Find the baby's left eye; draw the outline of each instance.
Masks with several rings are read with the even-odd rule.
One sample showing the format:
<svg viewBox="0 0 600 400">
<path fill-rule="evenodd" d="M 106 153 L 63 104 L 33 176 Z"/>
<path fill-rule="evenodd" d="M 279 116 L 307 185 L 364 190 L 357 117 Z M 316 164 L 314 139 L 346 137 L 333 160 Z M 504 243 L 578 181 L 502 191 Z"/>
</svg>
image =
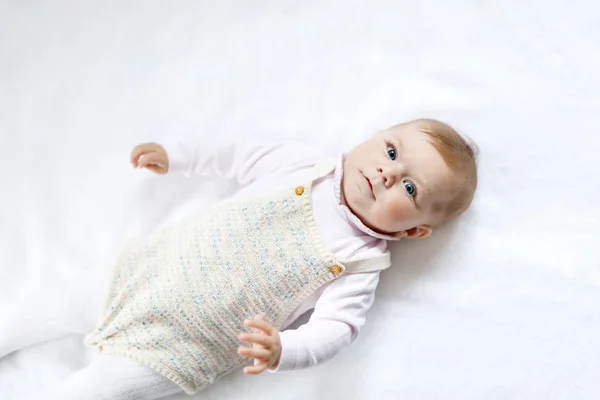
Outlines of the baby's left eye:
<svg viewBox="0 0 600 400">
<path fill-rule="evenodd" d="M 391 160 L 394 161 L 396 158 L 397 157 L 396 150 L 392 145 L 388 145 L 387 148 L 387 153 Z"/>
<path fill-rule="evenodd" d="M 405 180 L 403 183 L 406 191 L 408 194 L 414 197 L 416 194 L 416 187 L 413 182 L 409 181 L 410 180 Z"/>
</svg>

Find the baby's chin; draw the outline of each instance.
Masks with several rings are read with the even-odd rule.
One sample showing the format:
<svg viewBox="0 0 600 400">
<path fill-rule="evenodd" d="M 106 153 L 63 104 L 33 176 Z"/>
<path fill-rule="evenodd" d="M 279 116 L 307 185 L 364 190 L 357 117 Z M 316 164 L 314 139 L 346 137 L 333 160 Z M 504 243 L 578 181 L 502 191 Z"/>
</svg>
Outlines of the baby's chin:
<svg viewBox="0 0 600 400">
<path fill-rule="evenodd" d="M 344 199 L 344 203 L 356 217 L 358 217 L 366 226 L 365 220 L 369 219 L 365 217 L 368 215 L 368 205 L 364 200 L 363 196 L 358 196 L 354 194 L 346 195 Z"/>
</svg>

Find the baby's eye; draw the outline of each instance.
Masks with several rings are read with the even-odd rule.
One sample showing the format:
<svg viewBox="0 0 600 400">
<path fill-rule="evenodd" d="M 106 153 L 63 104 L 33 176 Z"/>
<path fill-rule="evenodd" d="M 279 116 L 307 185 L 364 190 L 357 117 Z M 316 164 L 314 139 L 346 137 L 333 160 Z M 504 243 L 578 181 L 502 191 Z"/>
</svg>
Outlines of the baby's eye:
<svg viewBox="0 0 600 400">
<path fill-rule="evenodd" d="M 395 160 L 397 156 L 395 147 L 393 145 L 389 144 L 387 146 L 387 153 L 391 160 L 393 161 Z"/>
<path fill-rule="evenodd" d="M 416 187 L 413 182 L 412 182 L 408 180 L 403 181 L 403 182 L 406 192 L 410 195 L 414 197 L 416 194 Z"/>
</svg>

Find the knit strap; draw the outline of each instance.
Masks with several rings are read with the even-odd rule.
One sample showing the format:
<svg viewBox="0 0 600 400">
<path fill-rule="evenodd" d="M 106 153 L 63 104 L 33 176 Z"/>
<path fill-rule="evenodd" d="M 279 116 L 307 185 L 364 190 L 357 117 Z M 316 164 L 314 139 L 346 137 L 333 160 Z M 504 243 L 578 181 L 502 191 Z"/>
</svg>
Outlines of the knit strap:
<svg viewBox="0 0 600 400">
<path fill-rule="evenodd" d="M 386 251 L 385 253 L 380 256 L 343 262 L 342 263 L 345 269 L 345 273 L 360 273 L 380 271 L 381 270 L 386 269 L 391 266 L 391 260 L 390 253 Z"/>
<path fill-rule="evenodd" d="M 331 157 L 327 157 L 319 162 L 314 166 L 312 171 L 313 179 L 319 179 L 327 175 L 333 170 L 335 169 L 336 164 L 336 160 Z"/>
</svg>

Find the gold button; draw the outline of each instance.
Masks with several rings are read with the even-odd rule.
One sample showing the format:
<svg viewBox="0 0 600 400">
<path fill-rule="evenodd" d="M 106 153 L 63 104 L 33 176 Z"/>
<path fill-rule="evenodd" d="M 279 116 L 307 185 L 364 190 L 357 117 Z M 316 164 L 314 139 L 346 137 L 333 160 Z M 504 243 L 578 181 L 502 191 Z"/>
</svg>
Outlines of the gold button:
<svg viewBox="0 0 600 400">
<path fill-rule="evenodd" d="M 103 346 L 99 346 L 98 348 L 101 353 L 103 350 Z"/>
<path fill-rule="evenodd" d="M 295 189 L 295 193 L 300 196 L 301 195 L 304 193 L 304 187 L 302 186 L 297 186 Z"/>
<path fill-rule="evenodd" d="M 338 265 L 335 265 L 331 267 L 330 271 L 335 274 L 338 274 L 342 272 L 342 268 Z"/>
</svg>

